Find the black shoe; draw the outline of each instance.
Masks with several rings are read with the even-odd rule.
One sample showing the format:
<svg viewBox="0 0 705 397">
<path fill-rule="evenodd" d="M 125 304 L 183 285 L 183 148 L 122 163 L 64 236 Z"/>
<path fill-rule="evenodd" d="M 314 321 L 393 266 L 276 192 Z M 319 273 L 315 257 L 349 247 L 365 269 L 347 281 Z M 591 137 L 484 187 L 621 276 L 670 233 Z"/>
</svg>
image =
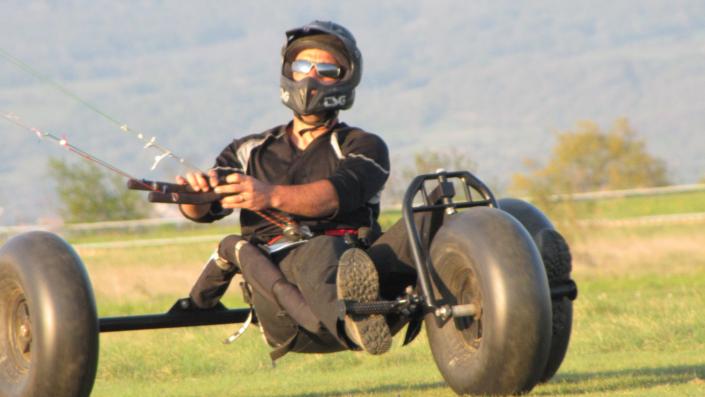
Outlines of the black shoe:
<svg viewBox="0 0 705 397">
<path fill-rule="evenodd" d="M 351 248 L 344 252 L 339 261 L 336 283 L 337 287 L 337 295 L 339 300 L 351 300 L 359 302 L 369 302 L 379 300 L 379 278 L 374 264 L 364 250 L 357 248 Z M 392 342 L 392 335 L 383 315 L 375 314 L 371 315 L 345 315 L 345 330 L 347 335 L 352 341 L 370 354 L 382 354 L 390 349 Z"/>
</svg>

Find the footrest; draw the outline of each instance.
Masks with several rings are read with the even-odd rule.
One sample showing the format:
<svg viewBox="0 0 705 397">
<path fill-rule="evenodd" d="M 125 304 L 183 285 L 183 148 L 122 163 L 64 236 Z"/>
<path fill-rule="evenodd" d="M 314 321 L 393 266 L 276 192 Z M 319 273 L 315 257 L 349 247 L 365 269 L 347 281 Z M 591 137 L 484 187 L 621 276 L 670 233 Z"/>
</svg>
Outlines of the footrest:
<svg viewBox="0 0 705 397">
<path fill-rule="evenodd" d="M 396 312 L 398 304 L 396 301 L 384 301 L 366 302 L 344 301 L 340 301 L 338 305 L 342 306 L 343 314 L 361 315 L 382 314 L 388 314 Z"/>
<path fill-rule="evenodd" d="M 412 299 L 402 298 L 392 301 L 384 301 L 362 302 L 347 300 L 338 301 L 338 310 L 339 318 L 343 319 L 346 315 L 368 315 L 379 314 L 383 315 L 390 314 L 396 314 L 410 316 L 422 310 L 421 299 L 416 295 Z"/>
</svg>

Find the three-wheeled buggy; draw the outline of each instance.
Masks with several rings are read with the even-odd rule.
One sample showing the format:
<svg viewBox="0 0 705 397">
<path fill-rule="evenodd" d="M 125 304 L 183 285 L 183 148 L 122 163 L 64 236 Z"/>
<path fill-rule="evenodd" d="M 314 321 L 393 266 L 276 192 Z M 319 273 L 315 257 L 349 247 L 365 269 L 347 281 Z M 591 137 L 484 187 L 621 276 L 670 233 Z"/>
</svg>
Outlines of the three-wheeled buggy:
<svg viewBox="0 0 705 397">
<path fill-rule="evenodd" d="M 512 394 L 526 392 L 555 375 L 567 351 L 572 321 L 572 302 L 577 296 L 576 284 L 570 279 L 570 254 L 565 242 L 542 213 L 527 202 L 514 199 L 496 200 L 489 189 L 470 172 L 439 172 L 415 177 L 404 196 L 403 215 L 417 271 L 417 285 L 395 300 L 371 302 L 340 301 L 340 314 L 392 314 L 403 317 L 407 323 L 404 345 L 412 342 L 424 323 L 436 364 L 449 386 L 459 394 Z M 250 312 L 249 308 L 227 309 L 221 305 L 210 310 L 194 310 L 187 299 L 180 299 L 166 314 L 98 318 L 91 283 L 81 260 L 69 244 L 56 235 L 45 232 L 30 232 L 13 237 L 0 248 L 0 395 L 9 397 L 44 396 L 64 397 L 89 395 L 96 375 L 99 332 L 109 332 L 245 322 Z M 429 247 L 422 245 L 413 214 L 425 211 L 443 212 L 443 222 Z M 164 191 L 155 195 L 176 203 L 194 195 L 173 184 L 158 184 Z"/>
</svg>

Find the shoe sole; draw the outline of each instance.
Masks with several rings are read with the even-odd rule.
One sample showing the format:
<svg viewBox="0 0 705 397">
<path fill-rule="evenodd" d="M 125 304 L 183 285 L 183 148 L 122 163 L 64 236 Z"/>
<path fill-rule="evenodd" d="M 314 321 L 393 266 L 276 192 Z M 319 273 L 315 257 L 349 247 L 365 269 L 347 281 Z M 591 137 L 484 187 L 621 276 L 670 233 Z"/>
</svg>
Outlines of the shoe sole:
<svg viewBox="0 0 705 397">
<path fill-rule="evenodd" d="M 351 300 L 359 302 L 369 302 L 379 300 L 379 278 L 374 264 L 369 257 L 363 250 L 356 248 L 350 248 L 340 258 L 337 277 L 337 285 L 338 299 Z M 383 315 L 375 314 L 371 315 L 348 315 L 345 320 L 346 328 L 355 334 L 356 340 L 364 350 L 371 354 L 381 354 L 389 350 L 392 342 L 392 338 L 390 330 Z"/>
</svg>

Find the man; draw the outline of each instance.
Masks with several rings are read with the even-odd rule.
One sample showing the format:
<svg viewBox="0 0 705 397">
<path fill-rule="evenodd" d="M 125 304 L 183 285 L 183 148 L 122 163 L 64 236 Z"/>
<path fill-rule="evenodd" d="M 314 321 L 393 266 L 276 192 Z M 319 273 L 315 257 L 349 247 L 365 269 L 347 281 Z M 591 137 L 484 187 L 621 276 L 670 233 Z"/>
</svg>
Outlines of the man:
<svg viewBox="0 0 705 397">
<path fill-rule="evenodd" d="M 207 176 L 194 173 L 176 179 L 179 183 L 188 184 L 197 191 L 213 190 L 226 196 L 212 205 L 181 205 L 185 217 L 200 222 L 213 222 L 239 208 L 242 236 L 232 235 L 222 240 L 189 295 L 195 305 L 202 308 L 213 307 L 225 291 L 235 272 L 240 271 L 252 288 L 252 300 L 267 340 L 276 349 L 271 356 L 275 358 L 289 351 L 306 352 L 326 352 L 359 348 L 373 354 L 382 354 L 390 348 L 393 333 L 403 326 L 407 319 L 394 315 L 346 316 L 342 322 L 338 317 L 337 303 L 342 299 L 363 302 L 395 299 L 417 283 L 414 262 L 404 223 L 399 221 L 382 235 L 377 220 L 380 208 L 379 197 L 389 174 L 388 148 L 379 137 L 338 121 L 338 111 L 351 107 L 362 70 L 362 58 L 351 33 L 336 23 L 316 21 L 289 31 L 282 51 L 281 100 L 295 113 L 292 121 L 264 132 L 235 140 L 223 150 Z M 569 269 L 570 255 L 564 239 L 556 232 L 538 246 L 545 263 L 560 262 L 559 267 Z M 417 213 L 414 220 L 423 246 L 428 247 L 443 220 L 443 211 Z M 356 240 L 366 249 L 354 248 Z"/>
<path fill-rule="evenodd" d="M 353 237 L 369 242 L 381 234 L 377 220 L 380 208 L 379 198 L 389 174 L 389 159 L 386 145 L 379 137 L 338 121 L 338 111 L 351 108 L 362 71 L 362 58 L 352 34 L 342 26 L 331 22 L 316 21 L 289 31 L 282 52 L 281 99 L 295 114 L 288 124 L 236 140 L 223 150 L 207 176 L 193 172 L 177 179 L 180 184 L 188 184 L 197 191 L 213 191 L 226 195 L 221 201 L 211 205 L 181 205 L 185 217 L 198 222 L 213 222 L 240 208 L 241 236 L 228 236 L 222 241 L 191 292 L 191 298 L 198 307 L 207 308 L 216 304 L 236 271 L 240 270 L 253 289 L 253 302 L 267 339 L 281 354 L 291 351 L 323 352 L 359 347 L 373 354 L 386 352 L 391 344 L 391 331 L 384 316 L 378 315 L 339 319 L 336 304 L 339 299 L 370 301 L 380 299 L 380 283 L 375 265 L 364 250 L 349 247 Z M 401 284 L 413 283 L 414 276 L 408 260 L 398 260 L 395 252 L 408 250 L 407 244 L 396 236 L 404 235 L 402 227 L 388 237 L 395 241 L 376 248 L 377 256 L 388 261 L 381 276 L 393 277 L 396 262 L 401 263 Z M 291 242 L 289 248 L 275 253 L 273 248 L 283 237 Z M 383 292 L 393 295 L 404 289 L 402 284 Z"/>
</svg>

